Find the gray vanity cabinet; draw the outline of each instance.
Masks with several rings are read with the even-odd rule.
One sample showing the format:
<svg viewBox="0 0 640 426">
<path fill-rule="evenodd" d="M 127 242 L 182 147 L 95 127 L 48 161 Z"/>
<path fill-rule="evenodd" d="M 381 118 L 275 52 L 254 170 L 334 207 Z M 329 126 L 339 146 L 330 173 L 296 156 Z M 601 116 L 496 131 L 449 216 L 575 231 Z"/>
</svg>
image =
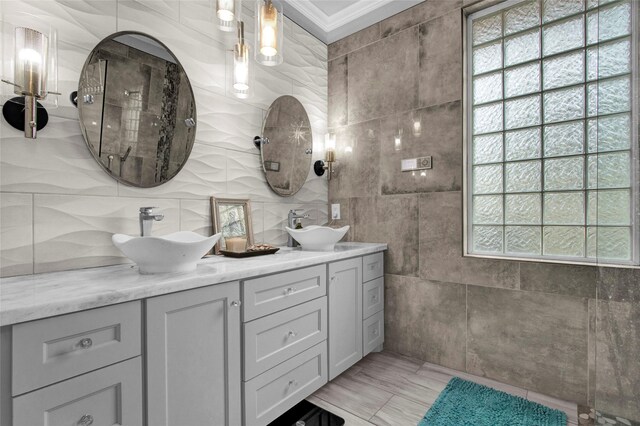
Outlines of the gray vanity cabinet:
<svg viewBox="0 0 640 426">
<path fill-rule="evenodd" d="M 147 299 L 146 317 L 147 321 L 146 347 L 147 361 L 147 425 L 159 426 L 240 425 L 241 421 L 241 353 L 240 326 L 240 293 L 238 281 L 164 295 Z"/>
<path fill-rule="evenodd" d="M 328 308 L 329 312 L 329 380 L 332 380 L 362 358 L 363 354 L 362 321 L 362 297 L 363 291 L 362 264 L 362 258 L 358 257 L 329 264 Z"/>
</svg>

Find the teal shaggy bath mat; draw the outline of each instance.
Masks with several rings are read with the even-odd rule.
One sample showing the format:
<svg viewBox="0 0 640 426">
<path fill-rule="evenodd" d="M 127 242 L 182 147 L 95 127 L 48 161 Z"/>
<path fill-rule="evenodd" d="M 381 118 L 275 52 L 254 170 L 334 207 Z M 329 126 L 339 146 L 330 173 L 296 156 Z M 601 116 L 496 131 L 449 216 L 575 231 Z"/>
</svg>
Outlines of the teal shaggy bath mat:
<svg viewBox="0 0 640 426">
<path fill-rule="evenodd" d="M 485 386 L 454 377 L 450 381 L 421 421 L 417 426 L 566 426 L 567 420 L 565 413 Z"/>
</svg>

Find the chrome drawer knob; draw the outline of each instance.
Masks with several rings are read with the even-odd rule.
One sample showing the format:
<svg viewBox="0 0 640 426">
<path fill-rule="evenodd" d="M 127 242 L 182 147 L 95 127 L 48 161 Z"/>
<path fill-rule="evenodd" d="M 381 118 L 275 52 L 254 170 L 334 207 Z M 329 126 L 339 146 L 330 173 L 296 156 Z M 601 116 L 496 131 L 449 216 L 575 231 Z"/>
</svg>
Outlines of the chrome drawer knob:
<svg viewBox="0 0 640 426">
<path fill-rule="evenodd" d="M 297 335 L 298 334 L 293 331 L 289 331 L 288 333 L 288 337 L 289 337 L 293 338 L 297 336 Z"/>
<path fill-rule="evenodd" d="M 290 295 L 296 292 L 296 288 L 294 287 L 290 287 L 286 289 L 285 292 L 286 295 Z"/>
<path fill-rule="evenodd" d="M 242 303 L 240 300 L 235 300 L 230 303 L 231 308 L 232 307 L 240 307 Z"/>
<path fill-rule="evenodd" d="M 376 329 L 375 328 L 372 332 L 373 335 L 376 336 L 378 335 L 378 330 Z"/>
<path fill-rule="evenodd" d="M 93 344 L 93 343 L 91 338 L 84 338 L 80 340 L 79 344 L 81 348 L 86 349 L 90 348 Z"/>
<path fill-rule="evenodd" d="M 77 425 L 82 426 L 89 426 L 94 423 L 94 417 L 88 414 L 84 414 L 77 423 Z"/>
<path fill-rule="evenodd" d="M 377 296 L 376 295 L 372 295 L 371 298 L 372 301 L 376 301 L 377 300 Z"/>
<path fill-rule="evenodd" d="M 290 387 L 295 386 L 297 386 L 298 382 L 295 380 L 290 380 L 288 383 L 289 388 Z"/>
</svg>

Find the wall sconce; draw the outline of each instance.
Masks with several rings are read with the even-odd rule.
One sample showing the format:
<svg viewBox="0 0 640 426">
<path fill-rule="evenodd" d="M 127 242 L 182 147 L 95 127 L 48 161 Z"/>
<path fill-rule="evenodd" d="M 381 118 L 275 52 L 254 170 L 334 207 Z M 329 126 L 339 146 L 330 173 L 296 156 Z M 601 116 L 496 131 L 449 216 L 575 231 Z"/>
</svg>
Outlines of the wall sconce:
<svg viewBox="0 0 640 426">
<path fill-rule="evenodd" d="M 240 18 L 241 6 L 241 0 L 216 0 L 216 13 L 218 20 L 218 26 L 221 31 L 229 32 L 233 31 L 235 22 Z"/>
<path fill-rule="evenodd" d="M 249 46 L 245 43 L 244 32 L 244 21 L 238 21 L 238 41 L 234 47 L 234 52 L 233 56 L 234 60 L 233 65 L 233 92 L 237 98 L 247 98 L 249 95 Z"/>
<path fill-rule="evenodd" d="M 57 35 L 55 31 L 51 30 L 48 36 L 41 32 L 27 27 L 15 27 L 15 33 L 14 72 L 13 81 L 1 80 L 14 86 L 14 93 L 20 96 L 7 101 L 3 109 L 3 115 L 9 124 L 18 129 L 24 129 L 24 138 L 35 139 L 38 131 L 45 126 L 48 120 L 48 115 L 44 107 L 37 102 L 46 98 L 48 94 L 61 94 L 47 89 L 50 84 L 57 90 Z"/>
<path fill-rule="evenodd" d="M 334 133 L 329 133 L 325 135 L 325 160 L 319 160 L 314 163 L 314 171 L 318 177 L 324 175 L 326 169 L 328 173 L 327 179 L 330 180 L 333 172 L 333 164 L 336 160 L 335 158 L 336 142 L 336 138 Z"/>
<path fill-rule="evenodd" d="M 273 0 L 257 0 L 255 8 L 255 38 L 255 60 L 259 63 L 268 66 L 275 66 L 283 63 L 283 29 L 284 25 L 283 10 L 282 4 Z"/>
</svg>

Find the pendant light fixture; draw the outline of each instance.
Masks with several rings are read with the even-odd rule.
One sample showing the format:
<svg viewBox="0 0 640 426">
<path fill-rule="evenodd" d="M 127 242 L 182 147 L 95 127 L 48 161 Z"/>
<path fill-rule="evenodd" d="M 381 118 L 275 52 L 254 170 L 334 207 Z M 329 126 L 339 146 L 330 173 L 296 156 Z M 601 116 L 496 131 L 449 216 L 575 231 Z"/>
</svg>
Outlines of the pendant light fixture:
<svg viewBox="0 0 640 426">
<path fill-rule="evenodd" d="M 234 47 L 233 58 L 233 92 L 236 97 L 241 98 L 247 98 L 249 95 L 250 84 L 249 83 L 249 46 L 246 44 L 244 34 L 244 21 L 237 21 L 238 36 L 238 40 Z"/>
<path fill-rule="evenodd" d="M 255 32 L 255 60 L 259 63 L 268 66 L 275 66 L 283 63 L 283 31 L 284 21 L 282 4 L 274 0 L 257 0 L 255 10 L 255 21 L 256 25 Z"/>
<path fill-rule="evenodd" d="M 241 0 L 216 0 L 216 13 L 218 21 L 218 25 L 219 29 L 226 32 L 230 32 L 234 30 L 236 21 L 240 18 L 241 4 Z"/>
</svg>

